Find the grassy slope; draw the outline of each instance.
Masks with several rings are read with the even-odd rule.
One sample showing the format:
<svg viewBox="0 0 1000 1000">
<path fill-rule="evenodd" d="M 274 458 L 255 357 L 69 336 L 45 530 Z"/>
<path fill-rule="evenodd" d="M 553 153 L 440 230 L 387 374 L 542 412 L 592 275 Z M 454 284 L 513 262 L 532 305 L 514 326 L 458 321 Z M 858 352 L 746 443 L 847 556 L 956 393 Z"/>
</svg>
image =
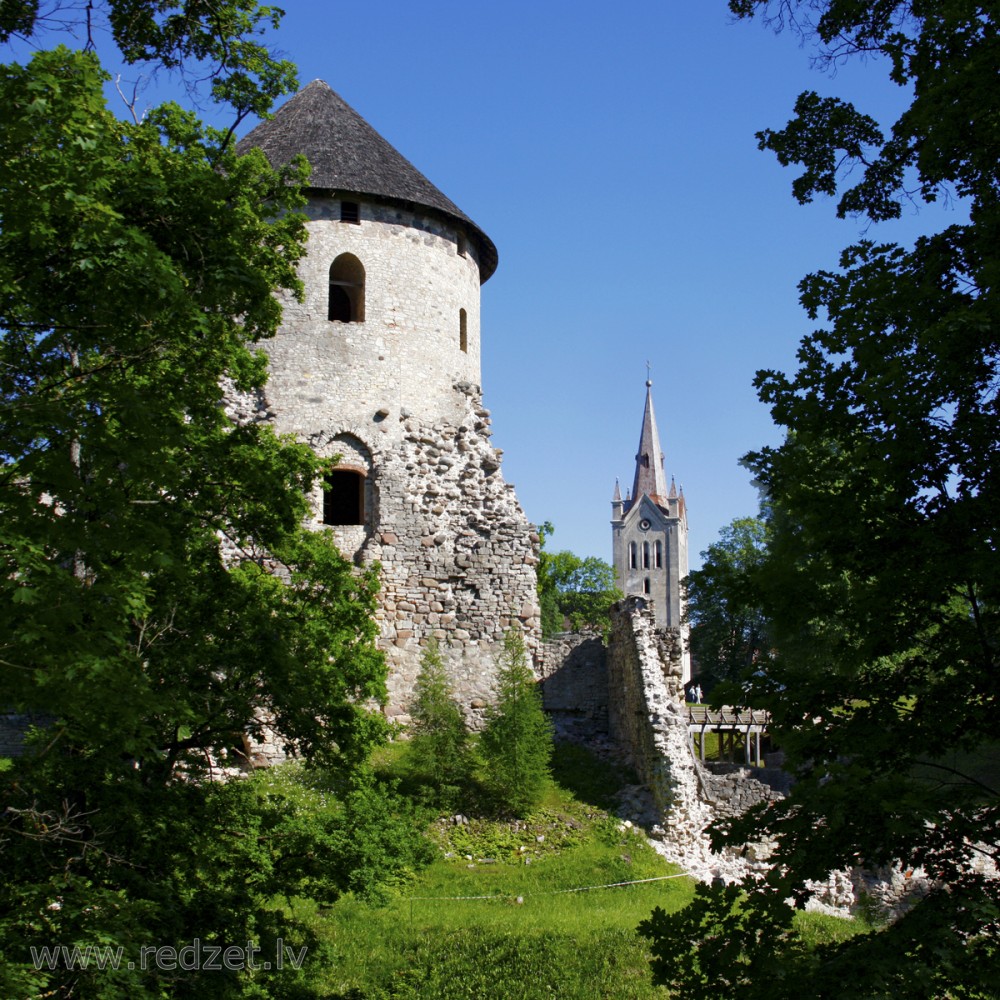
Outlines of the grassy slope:
<svg viewBox="0 0 1000 1000">
<path fill-rule="evenodd" d="M 693 882 L 684 876 L 624 887 L 571 892 L 566 889 L 679 874 L 650 849 L 640 834 L 608 816 L 614 790 L 635 778 L 600 762 L 578 748 L 562 745 L 557 750 L 553 783 L 544 803 L 528 820 L 515 823 L 475 818 L 455 824 L 450 818 L 432 822 L 428 834 L 438 846 L 438 860 L 380 907 L 347 897 L 311 920 L 328 946 L 321 978 L 331 1000 L 396 1000 L 402 998 L 520 1000 L 664 997 L 665 992 L 651 986 L 647 950 L 634 928 L 656 905 L 668 910 L 683 906 L 693 892 Z M 400 768 L 399 749 L 381 766 L 390 773 Z M 433 898 L 486 895 L 483 899 Z"/>
</svg>

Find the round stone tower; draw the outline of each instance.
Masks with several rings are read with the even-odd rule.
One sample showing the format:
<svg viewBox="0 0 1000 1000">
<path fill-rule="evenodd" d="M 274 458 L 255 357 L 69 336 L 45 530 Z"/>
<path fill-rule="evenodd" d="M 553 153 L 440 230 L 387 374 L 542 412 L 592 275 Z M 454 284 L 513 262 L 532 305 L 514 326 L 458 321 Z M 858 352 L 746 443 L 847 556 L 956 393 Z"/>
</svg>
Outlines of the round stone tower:
<svg viewBox="0 0 1000 1000">
<path fill-rule="evenodd" d="M 389 714 L 404 715 L 423 647 L 431 636 L 438 638 L 459 694 L 472 718 L 490 697 L 497 645 L 506 629 L 518 623 L 532 649 L 540 636 L 534 572 L 538 539 L 500 471 L 500 453 L 490 445 L 489 413 L 482 407 L 480 365 L 480 286 L 496 269 L 496 248 L 484 233 L 321 80 L 311 83 L 241 141 L 239 149 L 260 148 L 276 167 L 303 153 L 312 167 L 308 191 L 308 253 L 299 270 L 306 291 L 302 302 L 285 301 L 282 329 L 265 347 L 270 356 L 270 377 L 256 413 L 340 462 L 313 498 L 315 525 L 331 527 L 342 551 L 360 562 L 380 561 L 384 570 L 381 609 L 382 644 L 391 660 Z"/>
</svg>

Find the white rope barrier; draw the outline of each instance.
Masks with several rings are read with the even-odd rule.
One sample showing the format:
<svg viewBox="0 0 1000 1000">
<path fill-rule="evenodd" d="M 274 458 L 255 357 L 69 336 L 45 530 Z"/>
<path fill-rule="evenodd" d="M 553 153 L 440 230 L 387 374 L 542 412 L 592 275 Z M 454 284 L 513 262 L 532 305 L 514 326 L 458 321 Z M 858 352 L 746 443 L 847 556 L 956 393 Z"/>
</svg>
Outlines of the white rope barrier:
<svg viewBox="0 0 1000 1000">
<path fill-rule="evenodd" d="M 403 897 L 409 901 L 425 901 L 436 900 L 449 901 L 522 899 L 534 896 L 542 896 L 589 891 L 649 883 L 680 878 L 696 878 L 695 873 L 684 871 L 677 874 L 611 883 L 556 890 L 516 893 L 498 893 L 483 895 L 455 896 L 425 896 Z M 711 869 L 700 870 L 700 874 Z"/>
</svg>

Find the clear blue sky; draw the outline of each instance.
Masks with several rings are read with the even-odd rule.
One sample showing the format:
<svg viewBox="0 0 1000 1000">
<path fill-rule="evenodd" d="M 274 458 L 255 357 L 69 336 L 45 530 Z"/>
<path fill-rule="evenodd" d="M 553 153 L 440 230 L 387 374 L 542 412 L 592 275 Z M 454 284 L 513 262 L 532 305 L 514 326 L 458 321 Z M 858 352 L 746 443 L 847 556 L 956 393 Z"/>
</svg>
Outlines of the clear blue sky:
<svg viewBox="0 0 1000 1000">
<path fill-rule="evenodd" d="M 831 202 L 798 207 L 789 193 L 794 173 L 756 149 L 755 130 L 783 126 L 801 89 L 850 96 L 891 122 L 906 99 L 878 65 L 850 64 L 831 77 L 810 67 L 810 53 L 791 35 L 776 36 L 758 23 L 732 23 L 724 0 L 596 2 L 592 0 L 507 0 L 503 3 L 293 0 L 275 42 L 299 67 L 301 84 L 321 77 L 487 232 L 499 247 L 500 268 L 483 289 L 483 386 L 504 468 L 531 520 L 555 523 L 552 547 L 610 559 L 610 501 L 616 477 L 630 486 L 641 422 L 647 359 L 667 467 L 688 498 L 692 563 L 731 518 L 756 512 L 757 496 L 738 460 L 744 452 L 780 439 L 751 383 L 757 368 L 791 368 L 799 338 L 812 326 L 797 302 L 797 283 L 807 271 L 836 265 L 840 249 L 861 235 L 861 221 L 837 221 Z M 875 239 L 907 240 L 929 219 L 911 214 L 899 222 L 867 231 Z"/>
</svg>

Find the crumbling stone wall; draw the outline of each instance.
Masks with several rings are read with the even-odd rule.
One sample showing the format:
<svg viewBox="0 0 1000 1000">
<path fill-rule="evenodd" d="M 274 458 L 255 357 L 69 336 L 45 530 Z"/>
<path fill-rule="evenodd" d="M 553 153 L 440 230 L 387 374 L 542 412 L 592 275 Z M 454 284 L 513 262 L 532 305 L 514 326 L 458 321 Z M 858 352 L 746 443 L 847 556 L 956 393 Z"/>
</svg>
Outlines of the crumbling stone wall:
<svg viewBox="0 0 1000 1000">
<path fill-rule="evenodd" d="M 360 564 L 380 563 L 382 584 L 377 617 L 380 627 L 380 645 L 389 661 L 387 716 L 405 722 L 424 647 L 430 639 L 437 639 L 458 699 L 473 726 L 481 721 L 483 710 L 492 699 L 498 656 L 506 632 L 513 627 L 521 628 L 532 662 L 539 662 L 541 627 L 536 578 L 539 538 L 501 472 L 502 452 L 491 445 L 491 416 L 482 405 L 479 386 L 457 382 L 453 393 L 465 402 L 457 424 L 443 419 L 430 423 L 403 409 L 393 423 L 384 418 L 347 426 L 335 423 L 308 436 L 309 444 L 323 457 L 341 456 L 344 465 L 365 474 L 365 523 L 331 528 L 340 551 Z M 272 401 L 229 395 L 228 410 L 235 418 L 270 419 L 279 407 Z M 317 483 L 312 499 L 313 527 L 322 530 L 323 488 Z"/>
<path fill-rule="evenodd" d="M 710 775 L 695 756 L 689 736 L 682 681 L 681 636 L 678 629 L 657 629 L 654 617 L 643 599 L 632 597 L 617 605 L 612 615 L 613 629 L 608 651 L 609 700 L 609 734 L 625 749 L 651 796 L 658 821 L 651 826 L 658 852 L 704 882 L 719 878 L 734 882 L 755 867 L 763 867 L 752 854 L 729 851 L 721 855 L 710 851 L 706 827 L 717 817 L 739 814 L 754 803 L 777 794 L 739 767 L 729 774 Z"/>
<path fill-rule="evenodd" d="M 372 530 L 358 551 L 363 562 L 380 562 L 383 582 L 379 614 L 381 642 L 390 662 L 388 713 L 393 716 L 404 713 L 417 675 L 423 648 L 431 637 L 438 640 L 457 697 L 474 724 L 492 697 L 499 649 L 509 628 L 520 627 L 532 657 L 536 659 L 540 641 L 540 610 L 537 603 L 536 572 L 539 538 L 501 474 L 501 453 L 490 446 L 490 414 L 482 407 L 476 387 L 464 386 L 468 406 L 463 420 L 456 425 L 444 422 L 429 426 L 413 417 L 402 417 L 402 440 L 396 448 L 376 452 L 372 480 L 375 507 Z"/>
<path fill-rule="evenodd" d="M 687 866 L 707 859 L 707 842 L 703 831 L 713 817 L 702 789 L 703 775 L 691 749 L 687 728 L 682 679 L 681 637 L 678 629 L 657 629 L 652 612 L 641 598 L 628 598 L 615 607 L 608 657 L 609 693 L 609 727 L 611 736 L 627 751 L 637 772 L 651 792 L 656 809 L 662 817 L 662 837 L 677 859 Z"/>
</svg>

